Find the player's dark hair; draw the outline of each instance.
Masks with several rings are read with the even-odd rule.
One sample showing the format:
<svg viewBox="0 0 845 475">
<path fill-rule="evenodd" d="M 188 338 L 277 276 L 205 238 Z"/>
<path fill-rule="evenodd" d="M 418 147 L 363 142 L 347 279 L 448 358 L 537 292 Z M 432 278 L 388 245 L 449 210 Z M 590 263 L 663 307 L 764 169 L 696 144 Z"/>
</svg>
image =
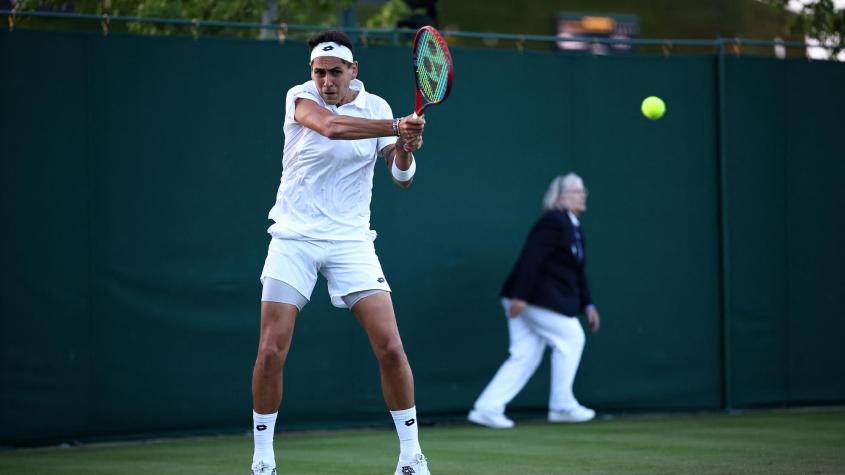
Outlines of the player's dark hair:
<svg viewBox="0 0 845 475">
<path fill-rule="evenodd" d="M 325 42 L 333 42 L 348 47 L 354 55 L 354 52 L 351 41 L 347 35 L 341 31 L 329 30 L 312 37 L 308 41 L 309 53 L 319 44 Z"/>
</svg>

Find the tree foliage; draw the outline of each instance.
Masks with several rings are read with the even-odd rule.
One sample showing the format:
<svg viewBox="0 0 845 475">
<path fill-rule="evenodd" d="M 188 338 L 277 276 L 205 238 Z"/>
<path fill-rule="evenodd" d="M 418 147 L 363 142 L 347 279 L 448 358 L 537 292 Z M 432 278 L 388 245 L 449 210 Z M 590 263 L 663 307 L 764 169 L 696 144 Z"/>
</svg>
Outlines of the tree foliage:
<svg viewBox="0 0 845 475">
<path fill-rule="evenodd" d="M 398 20 L 410 14 L 411 10 L 408 5 L 404 0 L 388 0 L 383 6 L 378 13 L 374 15 L 366 21 L 366 28 L 394 28 Z"/>
<path fill-rule="evenodd" d="M 801 0 L 800 8 L 793 16 L 790 26 L 792 32 L 816 39 L 827 49 L 830 55 L 834 57 L 841 51 L 845 50 L 845 9 L 837 10 L 832 0 Z M 781 10 L 789 10 L 790 0 L 769 0 L 770 4 Z"/>
<path fill-rule="evenodd" d="M 17 9 L 21 11 L 40 9 L 51 9 L 57 11 L 68 11 L 71 4 L 74 12 L 102 15 L 176 19 L 257 23 L 262 23 L 262 15 L 270 6 L 267 0 L 79 0 L 72 2 L 61 0 L 20 0 Z M 276 23 L 301 24 L 310 24 L 326 27 L 337 26 L 339 13 L 352 5 L 352 0 L 270 0 L 270 4 L 275 1 Z M 133 32 L 145 34 L 171 34 L 185 31 L 185 27 L 162 24 L 137 22 L 129 24 L 128 29 Z M 220 28 L 204 28 L 202 34 L 231 34 L 239 36 L 256 37 L 260 33 L 256 30 L 235 30 L 227 32 Z"/>
</svg>

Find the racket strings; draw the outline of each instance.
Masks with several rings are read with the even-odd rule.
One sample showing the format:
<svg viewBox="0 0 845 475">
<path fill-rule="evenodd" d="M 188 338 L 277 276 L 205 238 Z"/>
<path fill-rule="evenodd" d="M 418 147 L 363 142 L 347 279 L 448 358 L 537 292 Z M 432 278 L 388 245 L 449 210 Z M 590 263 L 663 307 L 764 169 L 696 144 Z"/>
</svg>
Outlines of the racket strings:
<svg viewBox="0 0 845 475">
<path fill-rule="evenodd" d="M 420 39 L 417 52 L 416 61 L 416 66 L 418 77 L 420 87 L 424 95 L 429 102 L 437 102 L 441 100 L 445 97 L 447 87 L 449 66 L 447 57 L 438 41 L 432 34 L 426 31 Z"/>
</svg>

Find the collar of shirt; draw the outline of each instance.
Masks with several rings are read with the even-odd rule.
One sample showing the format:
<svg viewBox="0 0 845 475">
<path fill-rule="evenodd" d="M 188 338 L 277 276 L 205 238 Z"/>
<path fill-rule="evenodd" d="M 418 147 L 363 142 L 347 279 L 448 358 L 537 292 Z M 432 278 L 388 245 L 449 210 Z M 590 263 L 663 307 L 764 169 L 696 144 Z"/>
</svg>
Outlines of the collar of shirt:
<svg viewBox="0 0 845 475">
<path fill-rule="evenodd" d="M 567 211 L 567 213 L 572 224 L 577 227 L 578 226 L 580 226 L 580 222 L 576 216 L 570 211 Z"/>
<path fill-rule="evenodd" d="M 365 99 L 364 97 L 366 93 L 365 88 L 363 82 L 357 79 L 353 79 L 350 83 L 349 87 L 353 90 L 357 91 L 358 93 L 356 97 L 352 102 L 345 104 L 340 107 L 349 106 L 354 106 L 360 109 L 365 108 Z"/>
</svg>

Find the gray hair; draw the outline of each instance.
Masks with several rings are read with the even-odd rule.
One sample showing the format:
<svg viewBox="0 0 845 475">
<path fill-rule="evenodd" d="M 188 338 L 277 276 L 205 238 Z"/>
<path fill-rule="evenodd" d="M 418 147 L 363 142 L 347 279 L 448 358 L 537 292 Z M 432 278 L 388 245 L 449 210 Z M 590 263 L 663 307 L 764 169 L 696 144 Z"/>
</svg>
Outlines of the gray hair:
<svg viewBox="0 0 845 475">
<path fill-rule="evenodd" d="M 543 199 L 543 207 L 544 211 L 556 210 L 560 210 L 564 209 L 560 203 L 560 199 L 566 190 L 568 188 L 578 182 L 584 183 L 583 182 L 582 178 L 573 172 L 567 173 L 569 174 L 558 176 L 553 179 Z"/>
</svg>

